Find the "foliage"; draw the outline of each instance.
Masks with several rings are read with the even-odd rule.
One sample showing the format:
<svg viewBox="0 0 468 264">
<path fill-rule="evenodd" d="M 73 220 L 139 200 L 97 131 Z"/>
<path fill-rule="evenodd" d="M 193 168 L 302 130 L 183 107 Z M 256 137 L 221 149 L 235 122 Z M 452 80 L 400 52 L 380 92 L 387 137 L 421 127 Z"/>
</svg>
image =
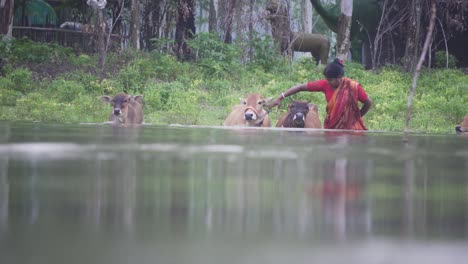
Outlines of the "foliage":
<svg viewBox="0 0 468 264">
<path fill-rule="evenodd" d="M 21 120 L 51 122 L 102 122 L 108 119 L 110 106 L 99 101 L 101 94 L 114 95 L 121 91 L 143 95 L 143 107 L 146 123 L 159 124 L 220 125 L 235 104 L 249 93 L 256 93 L 275 98 L 286 89 L 298 84 L 323 78 L 323 66 L 316 66 L 310 58 L 303 58 L 291 61 L 269 52 L 269 39 L 261 40 L 254 54 L 254 61 L 242 64 L 240 44 L 226 45 L 209 35 L 205 35 L 193 42 L 192 47 L 198 51 L 195 63 L 180 62 L 170 55 L 156 50 L 151 52 L 131 51 L 120 53 L 110 53 L 108 57 L 111 65 L 118 68 L 100 82 L 98 74 L 86 70 L 96 64 L 95 56 L 60 53 L 61 48 L 51 46 L 50 54 L 59 54 L 56 60 L 47 62 L 51 65 L 68 63 L 76 66 L 74 71 L 69 71 L 54 78 L 39 79 L 34 71 L 25 67 L 30 60 L 28 56 L 14 56 L 8 51 L 9 59 L 14 58 L 15 62 L 5 65 L 0 76 L 0 120 Z M 423 69 L 419 80 L 412 110 L 411 130 L 423 132 L 453 133 L 453 129 L 467 113 L 466 104 L 468 100 L 468 76 L 455 69 Z M 345 67 L 347 76 L 360 82 L 374 102 L 373 106 L 363 119 L 370 130 L 403 131 L 407 97 L 411 86 L 412 75 L 392 65 L 381 68 L 377 73 L 364 70 L 361 64 L 346 62 Z M 303 92 L 293 95 L 294 99 L 307 100 L 317 105 L 322 123 L 325 116 L 326 102 L 322 93 Z M 286 99 L 278 110 L 274 109 L 270 114 L 273 126 L 290 101 Z M 0 52 L 18 49 L 15 45 L 24 45 L 14 40 L 9 48 L 1 41 Z M 43 44 L 28 43 L 33 46 L 30 50 L 41 50 Z"/>
<path fill-rule="evenodd" d="M 25 94 L 33 90 L 33 82 L 31 78 L 31 72 L 27 69 L 22 68 L 18 68 L 13 70 L 8 70 L 8 73 L 4 77 L 0 78 L 0 105 L 9 106 L 16 106 L 16 100 Z"/>
<path fill-rule="evenodd" d="M 86 91 L 85 87 L 81 84 L 74 81 L 65 80 L 60 78 L 53 81 L 52 82 L 49 86 L 50 95 L 60 102 L 65 102 L 70 103 L 82 94 L 86 93 Z"/>
<path fill-rule="evenodd" d="M 447 57 L 447 52 L 445 51 L 437 51 L 435 55 L 435 61 L 434 63 L 436 68 L 455 68 L 458 62 L 458 61 L 454 55 L 450 54 L 448 54 L 448 58 Z"/>
<path fill-rule="evenodd" d="M 21 68 L 19 68 L 6 75 L 8 76 L 5 77 L 10 80 L 12 85 L 13 86 L 9 87 L 16 91 L 25 94 L 33 90 L 33 82 L 31 78 L 32 73 L 27 69 Z"/>
<path fill-rule="evenodd" d="M 0 57 L 9 59 L 12 61 L 19 61 L 42 62 L 59 62 L 66 58 L 72 54 L 72 50 L 54 43 L 37 43 L 25 38 L 20 39 L 15 39 L 8 41 L 0 41 Z"/>
<path fill-rule="evenodd" d="M 240 68 L 240 58 L 242 53 L 239 46 L 227 44 L 221 41 L 218 35 L 211 33 L 199 33 L 194 38 L 187 41 L 187 43 L 194 52 L 195 56 L 195 61 L 199 66 L 204 68 L 207 75 L 211 75 L 222 76 L 222 74 L 234 69 Z"/>
<path fill-rule="evenodd" d="M 250 61 L 251 62 L 250 66 L 259 66 L 266 71 L 273 70 L 276 66 L 281 65 L 280 60 L 281 62 L 281 57 L 279 52 L 279 48 L 275 46 L 274 42 L 270 36 L 261 35 L 260 33 L 254 32 L 252 40 L 247 43 L 247 47 L 251 47 L 252 51 L 252 57 Z"/>
</svg>

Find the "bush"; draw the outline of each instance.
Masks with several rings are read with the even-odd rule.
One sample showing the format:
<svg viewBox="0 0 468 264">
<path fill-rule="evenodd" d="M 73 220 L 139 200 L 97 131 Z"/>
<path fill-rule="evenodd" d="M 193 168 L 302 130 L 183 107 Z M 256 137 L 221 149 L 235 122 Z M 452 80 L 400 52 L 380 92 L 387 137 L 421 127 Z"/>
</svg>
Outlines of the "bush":
<svg viewBox="0 0 468 264">
<path fill-rule="evenodd" d="M 0 48 L 1 51 L 5 57 L 9 58 L 13 61 L 17 61 L 38 62 L 36 63 L 45 62 L 59 62 L 66 61 L 71 54 L 72 56 L 72 50 L 54 43 L 46 43 L 34 42 L 26 38 L 12 40 L 11 47 L 10 49 Z M 5 44 L 1 45 L 5 47 Z"/>
<path fill-rule="evenodd" d="M 37 92 L 35 92 L 28 95 L 17 100 L 16 112 L 15 112 L 17 120 L 35 121 L 58 122 L 64 122 L 68 121 L 70 116 L 68 109 L 69 105 L 64 103 L 59 103 L 46 96 Z"/>
<path fill-rule="evenodd" d="M 0 106 L 15 106 L 16 104 L 16 100 L 22 95 L 12 90 L 8 90 L 3 88 L 0 88 L 0 101 Z M 1 85 L 2 81 L 0 78 L 0 87 L 3 86 Z"/>
<path fill-rule="evenodd" d="M 458 63 L 458 61 L 454 55 L 450 54 L 448 54 L 448 59 L 447 56 L 447 52 L 445 51 L 437 51 L 435 55 L 435 59 L 434 64 L 436 68 L 455 68 Z"/>
<path fill-rule="evenodd" d="M 209 33 L 199 33 L 194 38 L 187 41 L 187 43 L 194 53 L 194 59 L 196 64 L 204 69 L 206 75 L 224 76 L 225 73 L 235 71 L 241 66 L 240 61 L 242 51 L 240 47 L 232 44 L 227 44 L 223 42 L 217 34 Z"/>
<path fill-rule="evenodd" d="M 15 106 L 17 99 L 33 90 L 33 83 L 31 79 L 31 72 L 27 69 L 21 68 L 16 69 L 10 69 L 4 77 L 0 77 L 0 105 L 5 106 Z"/>
<path fill-rule="evenodd" d="M 74 81 L 70 81 L 62 79 L 53 80 L 48 89 L 51 93 L 52 97 L 54 97 L 57 101 L 61 102 L 65 102 L 69 103 L 82 94 L 84 94 L 86 91 L 85 87 L 81 84 Z"/>
</svg>

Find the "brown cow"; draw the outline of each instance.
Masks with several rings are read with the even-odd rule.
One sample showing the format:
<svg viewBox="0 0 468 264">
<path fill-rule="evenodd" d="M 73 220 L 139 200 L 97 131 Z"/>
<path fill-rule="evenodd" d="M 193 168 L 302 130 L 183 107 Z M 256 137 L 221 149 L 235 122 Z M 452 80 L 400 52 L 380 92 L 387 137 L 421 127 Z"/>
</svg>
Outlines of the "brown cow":
<svg viewBox="0 0 468 264">
<path fill-rule="evenodd" d="M 264 108 L 265 105 L 270 98 L 266 100 L 259 94 L 250 94 L 245 98 L 241 100 L 241 104 L 234 106 L 232 112 L 228 115 L 224 121 L 223 126 L 241 126 L 264 127 L 271 127 L 270 119 L 268 113 Z"/>
<path fill-rule="evenodd" d="M 468 115 L 466 115 L 465 114 L 464 119 L 461 124 L 456 126 L 456 128 L 455 128 L 457 133 L 459 133 L 468 134 Z"/>
<path fill-rule="evenodd" d="M 107 96 L 103 96 L 99 99 L 104 102 L 109 103 L 113 106 L 113 110 L 109 117 L 109 121 L 113 122 L 117 124 L 142 124 L 143 120 L 143 114 L 141 104 L 140 102 L 142 97 L 141 95 L 134 96 L 123 93 L 119 93 L 113 97 Z"/>
<path fill-rule="evenodd" d="M 309 104 L 308 102 L 304 101 L 293 101 L 288 107 L 288 112 L 279 119 L 275 127 L 307 128 L 321 128 L 321 123 L 318 114 L 318 110 L 317 106 L 313 104 Z"/>
</svg>

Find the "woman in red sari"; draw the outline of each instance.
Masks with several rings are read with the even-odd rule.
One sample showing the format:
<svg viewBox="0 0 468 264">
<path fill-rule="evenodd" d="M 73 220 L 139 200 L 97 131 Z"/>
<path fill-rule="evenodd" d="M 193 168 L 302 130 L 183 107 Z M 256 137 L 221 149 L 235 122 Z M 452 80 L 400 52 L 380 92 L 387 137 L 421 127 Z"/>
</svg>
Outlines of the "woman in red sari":
<svg viewBox="0 0 468 264">
<path fill-rule="evenodd" d="M 359 83 L 349 78 L 344 77 L 344 67 L 342 61 L 336 59 L 325 67 L 324 72 L 325 80 L 318 80 L 294 86 L 280 94 L 278 98 L 269 105 L 271 107 L 277 106 L 281 104 L 282 100 L 289 96 L 297 93 L 301 91 L 320 92 L 324 92 L 327 103 L 326 112 L 326 117 L 324 121 L 324 128 L 329 129 L 367 130 L 362 118 L 368 111 L 372 105 L 372 101 Z M 362 102 L 362 106 L 359 110 L 358 102 Z"/>
</svg>

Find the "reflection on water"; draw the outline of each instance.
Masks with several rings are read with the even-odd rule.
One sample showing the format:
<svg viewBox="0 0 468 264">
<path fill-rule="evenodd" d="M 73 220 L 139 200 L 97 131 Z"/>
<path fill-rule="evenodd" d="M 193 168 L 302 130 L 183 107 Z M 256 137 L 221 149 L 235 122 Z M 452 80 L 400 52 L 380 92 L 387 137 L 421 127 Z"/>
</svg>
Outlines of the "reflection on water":
<svg viewBox="0 0 468 264">
<path fill-rule="evenodd" d="M 403 144 L 400 134 L 334 132 L 317 130 L 289 131 L 282 129 L 228 129 L 216 127 L 145 126 L 137 128 L 120 128 L 100 124 L 60 125 L 25 123 L 0 123 L 0 263 L 332 263 L 457 263 L 468 257 L 468 140 L 454 135 L 412 135 L 408 144 Z"/>
</svg>

